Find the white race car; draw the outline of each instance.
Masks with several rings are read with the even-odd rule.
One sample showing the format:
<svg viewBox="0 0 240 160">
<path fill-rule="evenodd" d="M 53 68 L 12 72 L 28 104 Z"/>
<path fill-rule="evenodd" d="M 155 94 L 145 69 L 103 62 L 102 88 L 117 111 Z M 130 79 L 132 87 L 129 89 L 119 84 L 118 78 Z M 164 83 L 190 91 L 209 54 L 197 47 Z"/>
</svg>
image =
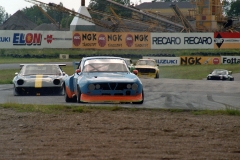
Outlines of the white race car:
<svg viewBox="0 0 240 160">
<path fill-rule="evenodd" d="M 13 92 L 15 96 L 18 95 L 51 95 L 53 94 L 62 95 L 64 94 L 63 83 L 65 79 L 68 75 L 64 72 L 62 70 L 59 66 L 66 66 L 66 64 L 20 64 L 21 69 L 19 73 L 15 73 L 15 77 L 13 78 L 13 82 L 14 88 Z"/>
</svg>

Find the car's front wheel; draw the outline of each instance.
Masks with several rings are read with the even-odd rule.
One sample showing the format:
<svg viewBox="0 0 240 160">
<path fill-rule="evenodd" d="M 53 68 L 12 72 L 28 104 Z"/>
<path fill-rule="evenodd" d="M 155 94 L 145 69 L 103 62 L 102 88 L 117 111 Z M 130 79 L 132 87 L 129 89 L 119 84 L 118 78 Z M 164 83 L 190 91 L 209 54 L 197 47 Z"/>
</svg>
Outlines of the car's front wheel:
<svg viewBox="0 0 240 160">
<path fill-rule="evenodd" d="M 131 102 L 134 104 L 143 104 L 144 100 L 144 91 L 142 89 L 142 100 L 138 102 Z"/>
<path fill-rule="evenodd" d="M 77 103 L 82 103 L 81 100 L 81 91 L 79 87 L 78 86 L 77 93 Z"/>
<path fill-rule="evenodd" d="M 14 84 L 13 90 L 13 94 L 14 96 L 18 96 L 19 94 Z"/>
<path fill-rule="evenodd" d="M 72 102 L 72 98 L 69 98 L 66 91 L 66 87 L 64 85 L 64 97 L 66 102 Z"/>
</svg>

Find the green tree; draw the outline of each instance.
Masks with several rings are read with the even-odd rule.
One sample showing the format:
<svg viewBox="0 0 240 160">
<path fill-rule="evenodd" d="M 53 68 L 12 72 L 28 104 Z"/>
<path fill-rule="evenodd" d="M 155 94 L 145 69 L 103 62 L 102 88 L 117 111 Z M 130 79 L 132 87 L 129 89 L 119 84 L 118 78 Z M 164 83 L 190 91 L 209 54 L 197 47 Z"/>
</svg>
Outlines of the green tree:
<svg viewBox="0 0 240 160">
<path fill-rule="evenodd" d="M 228 9 L 227 11 L 227 15 L 230 16 L 239 16 L 240 14 L 240 0 L 236 0 L 236 1 L 231 2 L 230 7 L 229 11 Z"/>
<path fill-rule="evenodd" d="M 1 5 L 0 7 L 0 24 L 2 24 L 5 20 L 5 10 Z"/>
<path fill-rule="evenodd" d="M 55 23 L 50 20 L 51 19 L 53 19 L 57 24 L 57 25 L 61 24 L 60 25 L 65 28 L 69 28 L 69 26 L 73 18 L 70 14 L 60 11 L 50 8 L 41 8 L 44 10 L 42 10 L 38 7 L 35 5 L 31 7 L 27 7 L 22 10 L 25 15 L 32 21 L 39 25 L 43 23 Z M 63 7 L 64 7 L 62 3 L 60 1 L 59 5 Z M 52 18 L 48 18 L 49 15 Z"/>
<path fill-rule="evenodd" d="M 106 13 L 112 14 L 109 8 L 111 6 L 114 10 L 117 15 L 123 17 L 127 17 L 131 16 L 131 11 L 127 9 L 121 7 L 112 3 L 106 1 L 98 0 L 91 0 L 88 7 L 89 8 L 103 12 L 108 12 Z M 115 2 L 125 5 L 130 5 L 130 0 L 114 0 Z M 93 18 L 97 18 L 99 16 L 93 15 L 92 16 Z"/>
<path fill-rule="evenodd" d="M 27 8 L 29 7 L 24 8 L 22 11 L 31 21 L 39 25 L 39 24 L 44 23 L 48 23 L 49 21 L 46 17 L 40 10 L 37 6 L 34 5 L 34 6 Z"/>
</svg>

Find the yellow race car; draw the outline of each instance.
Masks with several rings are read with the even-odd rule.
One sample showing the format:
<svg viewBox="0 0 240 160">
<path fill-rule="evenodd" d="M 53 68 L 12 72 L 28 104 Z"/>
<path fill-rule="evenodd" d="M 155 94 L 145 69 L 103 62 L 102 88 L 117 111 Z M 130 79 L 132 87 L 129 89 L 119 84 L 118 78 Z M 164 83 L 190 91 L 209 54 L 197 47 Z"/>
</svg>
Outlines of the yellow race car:
<svg viewBox="0 0 240 160">
<path fill-rule="evenodd" d="M 159 78 L 159 68 L 158 68 L 159 66 L 154 59 L 139 59 L 136 64 L 135 67 L 136 70 L 138 70 L 138 74 L 137 74 L 139 78 Z"/>
</svg>

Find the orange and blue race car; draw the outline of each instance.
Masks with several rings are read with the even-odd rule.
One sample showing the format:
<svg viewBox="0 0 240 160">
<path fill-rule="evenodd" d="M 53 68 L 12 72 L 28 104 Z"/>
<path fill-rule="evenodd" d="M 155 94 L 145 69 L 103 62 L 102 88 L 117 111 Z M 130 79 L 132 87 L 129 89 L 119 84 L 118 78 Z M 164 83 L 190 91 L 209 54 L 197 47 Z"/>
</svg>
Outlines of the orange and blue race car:
<svg viewBox="0 0 240 160">
<path fill-rule="evenodd" d="M 101 56 L 95 57 L 87 57 L 83 58 L 78 64 L 78 66 L 75 72 L 72 76 L 68 76 L 65 80 L 64 86 L 65 92 L 65 102 L 75 102 L 82 103 L 80 102 L 100 103 L 123 103 L 127 102 L 135 104 L 142 104 L 144 101 L 144 94 L 142 82 L 140 80 L 136 75 L 138 71 L 134 70 L 132 74 L 128 68 L 128 67 L 124 58 L 117 57 Z"/>
</svg>

